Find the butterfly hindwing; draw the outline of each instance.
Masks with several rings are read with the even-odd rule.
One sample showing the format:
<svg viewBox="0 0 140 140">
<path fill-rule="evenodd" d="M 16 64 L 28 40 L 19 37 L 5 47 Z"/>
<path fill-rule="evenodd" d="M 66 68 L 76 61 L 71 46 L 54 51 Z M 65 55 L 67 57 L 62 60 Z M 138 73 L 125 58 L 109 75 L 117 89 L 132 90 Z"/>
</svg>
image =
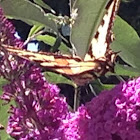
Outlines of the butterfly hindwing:
<svg viewBox="0 0 140 140">
<path fill-rule="evenodd" d="M 104 15 L 100 25 L 99 26 L 97 31 L 91 42 L 90 47 L 86 55 L 85 56 L 84 60 L 86 61 L 90 60 L 94 61 L 95 59 L 99 59 L 106 60 L 106 54 L 109 53 L 110 47 L 109 47 L 113 40 L 113 36 L 112 29 L 114 22 L 115 17 L 120 1 L 121 0 L 110 0 L 106 7 L 106 11 L 105 15 Z"/>
</svg>

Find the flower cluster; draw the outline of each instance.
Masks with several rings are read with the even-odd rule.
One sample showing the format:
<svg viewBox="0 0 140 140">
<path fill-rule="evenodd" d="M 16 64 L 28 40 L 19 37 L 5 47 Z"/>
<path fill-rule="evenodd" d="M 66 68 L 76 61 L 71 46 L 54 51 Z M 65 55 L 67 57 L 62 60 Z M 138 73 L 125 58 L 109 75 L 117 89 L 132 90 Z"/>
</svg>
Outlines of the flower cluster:
<svg viewBox="0 0 140 140">
<path fill-rule="evenodd" d="M 102 92 L 99 96 L 94 98 L 84 106 L 79 107 L 79 110 L 74 114 L 73 115 L 72 119 L 67 120 L 66 123 L 64 120 L 64 126 L 63 124 L 64 130 L 66 135 L 69 135 L 66 137 L 74 137 L 74 140 L 139 140 L 140 138 L 140 78 L 139 78 L 128 82 L 120 84 L 111 90 Z"/>
<path fill-rule="evenodd" d="M 33 91 L 37 88 L 30 89 L 26 88 L 28 94 L 17 102 L 21 103 L 20 108 L 16 108 L 12 107 L 12 111 L 13 115 L 9 119 L 8 131 L 12 136 L 16 136 L 23 137 L 28 139 L 34 137 L 34 139 L 39 139 L 43 140 L 48 139 L 73 140 L 108 140 L 139 140 L 140 138 L 140 92 L 140 78 L 130 81 L 126 83 L 123 83 L 117 86 L 113 89 L 109 91 L 105 91 L 101 93 L 98 97 L 94 98 L 84 106 L 79 107 L 78 111 L 74 113 L 68 112 L 67 105 L 63 99 L 58 96 L 58 89 L 54 86 L 48 86 L 48 83 L 46 84 L 47 86 L 37 91 Z M 34 100 L 32 96 L 36 93 Z M 42 91 L 42 89 L 47 89 L 47 91 Z"/>
<path fill-rule="evenodd" d="M 18 103 L 18 107 L 13 107 L 12 105 L 10 111 L 11 115 L 9 118 L 8 126 L 7 131 L 11 136 L 17 139 L 23 139 L 28 140 L 32 138 L 33 139 L 42 140 L 46 138 L 50 138 L 51 139 L 55 138 L 55 135 L 57 135 L 57 131 L 62 122 L 61 122 L 66 116 L 68 112 L 67 104 L 66 103 L 65 98 L 59 97 L 59 90 L 56 85 L 49 84 L 49 83 L 45 81 L 44 77 L 41 73 L 39 68 L 32 66 L 32 67 L 18 78 L 18 80 L 12 82 L 4 87 L 4 94 L 11 95 L 14 93 L 17 95 L 15 98 L 16 103 Z"/>
</svg>

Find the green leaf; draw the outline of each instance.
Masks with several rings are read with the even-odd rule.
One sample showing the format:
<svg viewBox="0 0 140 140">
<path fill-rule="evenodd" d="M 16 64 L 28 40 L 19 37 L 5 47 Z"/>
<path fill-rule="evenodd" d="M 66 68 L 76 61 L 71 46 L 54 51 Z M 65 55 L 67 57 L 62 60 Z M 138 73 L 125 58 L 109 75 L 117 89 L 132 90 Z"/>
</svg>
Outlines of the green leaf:
<svg viewBox="0 0 140 140">
<path fill-rule="evenodd" d="M 49 6 L 41 0 L 34 0 L 34 2 L 44 8 L 53 12 L 54 13 L 56 12 Z"/>
<path fill-rule="evenodd" d="M 61 43 L 61 44 L 59 48 L 59 49 L 62 54 L 66 54 L 71 55 L 71 53 L 68 47 L 62 42 Z"/>
<path fill-rule="evenodd" d="M 85 55 L 89 47 L 89 45 L 92 39 L 94 34 L 97 29 L 105 11 L 105 7 L 108 1 L 109 0 L 87 0 L 89 1 L 81 0 L 77 0 L 76 5 L 75 3 L 74 8 L 78 8 L 78 16 L 74 25 L 73 24 L 71 39 L 72 42 L 75 46 L 77 50 L 78 55 L 82 57 L 82 59 Z"/>
<path fill-rule="evenodd" d="M 55 24 L 55 22 L 51 19 L 52 15 L 50 14 L 45 14 L 45 13 L 40 7 L 35 4 L 32 3 L 32 2 L 25 0 L 3 0 L 1 1 L 0 2 L 0 7 L 2 7 L 4 11 L 4 14 L 7 16 L 17 19 L 19 19 L 27 23 L 32 25 L 37 24 L 37 25 L 39 24 L 47 26 L 55 31 L 57 31 Z"/>
<path fill-rule="evenodd" d="M 15 140 L 9 136 L 6 132 L 6 129 L 8 120 L 8 116 L 9 116 L 8 112 L 10 105 L 15 105 L 14 101 L 12 101 L 8 104 L 2 104 L 4 103 L 0 98 L 0 124 L 2 124 L 3 125 L 5 129 L 4 130 L 0 130 L 0 140 Z M 2 78 L 0 78 L 0 97 L 2 94 L 2 87 L 8 83 L 8 81 Z"/>
<path fill-rule="evenodd" d="M 120 52 L 119 55 L 125 62 L 129 64 L 133 67 L 139 69 L 140 69 L 140 61 L 139 63 L 140 57 L 140 39 L 135 30 L 123 20 L 119 17 L 118 16 L 115 22 L 114 30 L 115 38 L 116 38 L 112 45 L 112 49 L 117 52 L 121 51 Z"/>
<path fill-rule="evenodd" d="M 100 83 L 102 82 L 98 79 L 93 81 L 92 81 L 91 85 L 94 90 L 97 96 L 98 94 L 99 96 L 100 92 L 101 92 L 105 90 L 109 90 L 113 88 L 115 85 L 111 84 L 106 84 Z"/>
<path fill-rule="evenodd" d="M 56 38 L 48 35 L 39 35 L 35 38 L 39 41 L 43 41 L 44 43 L 49 45 L 52 46 L 55 44 L 56 40 Z M 69 53 L 69 51 L 67 46 L 62 42 L 61 43 L 59 49 L 62 53 L 70 54 Z"/>
<path fill-rule="evenodd" d="M 42 29 L 44 26 L 40 25 L 34 25 L 30 30 L 29 35 L 28 33 L 28 37 L 31 37 L 32 36 Z"/>
<path fill-rule="evenodd" d="M 9 136 L 6 132 L 7 123 L 8 119 L 8 113 L 7 113 L 9 108 L 9 104 L 5 105 L 2 105 L 2 101 L 0 99 L 0 115 L 1 113 L 0 118 L 0 122 L 4 127 L 5 129 L 0 131 L 0 139 L 3 140 L 7 140 L 5 139 L 9 138 Z"/>
<path fill-rule="evenodd" d="M 3 102 L 0 98 L 0 124 L 2 124 L 5 128 L 5 129 L 0 131 L 0 138 L 1 140 L 5 140 L 9 138 L 9 136 L 6 132 L 6 129 L 8 117 L 8 113 L 7 112 L 9 108 L 9 104 L 7 105 L 2 105 Z M 7 81 L 1 78 L 0 79 L 0 95 L 2 95 L 2 86 L 6 84 L 7 82 Z"/>
<path fill-rule="evenodd" d="M 56 39 L 56 40 L 52 48 L 51 47 L 51 52 L 56 52 L 60 46 L 61 44 L 62 39 L 61 38 L 59 35 Z"/>
<path fill-rule="evenodd" d="M 48 35 L 39 35 L 35 38 L 39 41 L 42 41 L 47 44 L 51 46 L 53 46 L 56 40 L 56 38 Z"/>
<path fill-rule="evenodd" d="M 102 89 L 105 90 L 110 90 L 116 86 L 112 84 L 102 84 Z"/>
<path fill-rule="evenodd" d="M 60 83 L 71 84 L 69 85 L 75 86 L 75 83 L 69 79 L 65 77 L 60 74 L 57 74 L 53 72 L 45 72 L 45 76 L 47 80 L 51 83 L 57 84 Z"/>
<path fill-rule="evenodd" d="M 140 69 L 133 68 L 125 65 L 116 64 L 115 67 L 115 74 L 125 76 L 135 77 L 140 76 Z"/>
</svg>

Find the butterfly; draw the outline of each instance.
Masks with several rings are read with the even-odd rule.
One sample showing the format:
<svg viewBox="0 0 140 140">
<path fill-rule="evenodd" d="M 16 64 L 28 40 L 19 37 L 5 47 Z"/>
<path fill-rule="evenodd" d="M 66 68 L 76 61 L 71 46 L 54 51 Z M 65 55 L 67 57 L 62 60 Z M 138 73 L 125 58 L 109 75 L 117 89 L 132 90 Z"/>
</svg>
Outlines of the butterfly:
<svg viewBox="0 0 140 140">
<path fill-rule="evenodd" d="M 88 51 L 83 59 L 78 56 L 72 56 L 52 53 L 38 52 L 33 52 L 16 48 L 11 46 L 3 45 L 10 54 L 15 55 L 28 60 L 31 61 L 35 62 L 40 65 L 43 69 L 55 72 L 71 78 L 77 85 L 83 85 L 104 74 L 109 71 L 113 72 L 114 66 L 114 62 L 116 57 L 116 53 L 115 53 L 111 50 L 110 45 L 112 43 L 113 39 L 112 27 L 113 25 L 116 13 L 119 6 L 120 0 L 110 0 L 106 7 L 106 13 L 105 13 L 101 22 L 92 40 Z"/>
</svg>

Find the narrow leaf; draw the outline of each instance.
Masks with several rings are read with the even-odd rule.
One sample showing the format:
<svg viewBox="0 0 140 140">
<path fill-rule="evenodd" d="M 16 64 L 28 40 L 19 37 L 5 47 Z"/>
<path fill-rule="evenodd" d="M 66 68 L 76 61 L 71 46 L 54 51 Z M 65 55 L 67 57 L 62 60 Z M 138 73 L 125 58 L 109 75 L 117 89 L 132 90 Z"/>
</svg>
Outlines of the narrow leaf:
<svg viewBox="0 0 140 140">
<path fill-rule="evenodd" d="M 35 38 L 39 41 L 42 41 L 47 44 L 51 46 L 53 46 L 56 40 L 56 38 L 48 35 L 39 35 Z"/>
<path fill-rule="evenodd" d="M 54 45 L 56 41 L 56 38 L 48 35 L 39 35 L 35 38 L 39 41 L 43 41 L 46 45 L 47 44 L 51 46 L 55 46 Z M 62 42 L 61 43 L 59 49 L 62 53 L 70 54 L 68 53 L 70 53 L 67 46 Z"/>
<path fill-rule="evenodd" d="M 34 25 L 30 30 L 29 35 L 28 33 L 28 37 L 31 37 L 32 36 L 42 29 L 44 26 L 40 25 Z"/>
</svg>

